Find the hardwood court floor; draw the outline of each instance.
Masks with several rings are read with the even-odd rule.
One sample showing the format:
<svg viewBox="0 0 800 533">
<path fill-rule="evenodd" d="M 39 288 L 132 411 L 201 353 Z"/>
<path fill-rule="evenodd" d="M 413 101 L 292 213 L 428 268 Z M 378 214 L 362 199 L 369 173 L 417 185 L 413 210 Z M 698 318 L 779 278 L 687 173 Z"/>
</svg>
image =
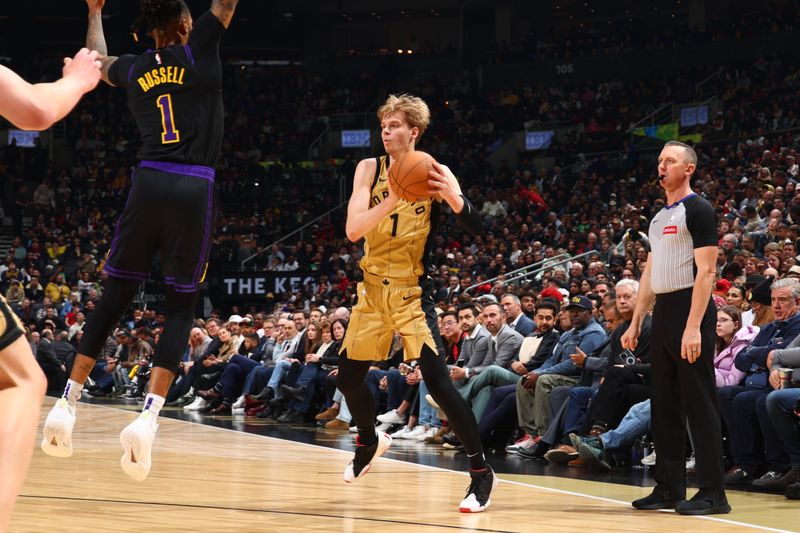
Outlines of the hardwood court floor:
<svg viewBox="0 0 800 533">
<path fill-rule="evenodd" d="M 464 474 L 390 459 L 380 459 L 368 476 L 351 486 L 342 482 L 341 473 L 351 454 L 343 451 L 191 423 L 162 417 L 153 458 L 155 464 L 148 479 L 140 484 L 129 479 L 119 468 L 119 431 L 137 415 L 133 412 L 81 403 L 74 438 L 75 455 L 68 459 L 50 458 L 37 449 L 11 523 L 11 532 L 167 532 L 190 531 L 241 532 L 268 531 L 274 533 L 301 531 L 344 532 L 379 531 L 383 532 L 492 531 L 504 532 L 577 531 L 614 531 L 671 532 L 695 528 L 715 532 L 776 528 L 797 530 L 800 525 L 797 502 L 758 494 L 730 493 L 734 512 L 721 520 L 679 516 L 669 512 L 635 512 L 627 502 L 648 492 L 648 488 L 551 477 L 506 475 L 496 490 L 490 510 L 473 516 L 456 512 L 469 480 Z M 52 402 L 48 399 L 39 426 Z"/>
</svg>

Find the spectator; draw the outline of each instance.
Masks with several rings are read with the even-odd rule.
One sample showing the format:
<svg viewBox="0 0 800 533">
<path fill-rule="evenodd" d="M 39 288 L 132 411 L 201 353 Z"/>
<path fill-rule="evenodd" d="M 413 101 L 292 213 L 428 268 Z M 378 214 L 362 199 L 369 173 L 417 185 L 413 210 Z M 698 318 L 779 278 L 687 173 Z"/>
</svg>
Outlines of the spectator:
<svg viewBox="0 0 800 533">
<path fill-rule="evenodd" d="M 800 315 L 797 310 L 800 305 L 800 286 L 796 279 L 777 280 L 771 285 L 773 313 L 776 319 L 762 328 L 749 347 L 739 352 L 735 359 L 735 367 L 746 374 L 744 384 L 722 387 L 718 393 L 722 414 L 730 435 L 731 449 L 735 464 L 725 476 L 725 483 L 729 485 L 748 485 L 755 480 L 761 479 L 759 483 L 769 482 L 788 470 L 788 460 L 780 443 L 770 438 L 770 433 L 763 436 L 759 420 L 769 420 L 766 411 L 766 396 L 770 392 L 768 362 L 768 356 L 771 351 L 787 347 L 800 333 Z M 765 437 L 766 455 L 758 445 L 759 436 Z M 769 467 L 764 474 L 763 465 L 767 461 Z"/>
<path fill-rule="evenodd" d="M 506 322 L 508 325 L 524 337 L 530 335 L 534 329 L 534 322 L 523 313 L 521 307 L 521 302 L 518 296 L 514 294 L 505 294 L 500 301 L 504 310 Z"/>
</svg>

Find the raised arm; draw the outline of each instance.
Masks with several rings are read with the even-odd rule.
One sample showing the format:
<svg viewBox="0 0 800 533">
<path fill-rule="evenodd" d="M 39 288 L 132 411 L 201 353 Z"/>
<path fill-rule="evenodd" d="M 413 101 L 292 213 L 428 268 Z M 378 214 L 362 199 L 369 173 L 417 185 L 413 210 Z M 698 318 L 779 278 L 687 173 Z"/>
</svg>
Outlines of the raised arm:
<svg viewBox="0 0 800 533">
<path fill-rule="evenodd" d="M 233 16 L 239 0 L 213 0 L 211 6 L 210 11 L 220 22 L 226 29 L 228 28 Z"/>
<path fill-rule="evenodd" d="M 348 205 L 346 228 L 346 234 L 349 240 L 356 242 L 377 225 L 383 218 L 391 213 L 397 205 L 399 198 L 393 189 L 389 186 L 389 196 L 376 205 L 370 208 L 371 181 L 375 173 L 377 163 L 375 159 L 367 159 L 360 161 L 355 171 L 353 189 Z"/>
<path fill-rule="evenodd" d="M 98 59 L 101 64 L 101 79 L 108 84 L 113 86 L 108 76 L 108 71 L 110 67 L 118 58 L 114 56 L 108 56 L 108 52 L 103 30 L 102 21 L 102 8 L 106 0 L 86 0 L 89 9 L 88 18 L 88 26 L 86 40 L 86 46 L 91 50 L 95 50 L 99 54 Z"/>
<path fill-rule="evenodd" d="M 65 116 L 77 103 L 84 94 L 96 86 L 100 78 L 100 65 L 97 60 L 97 53 L 83 49 L 72 59 L 66 58 L 62 79 L 52 83 L 29 84 L 12 71 L 0 65 L 0 92 L 3 96 L 0 100 L 0 114 L 21 129 L 32 130 L 44 130 Z"/>
</svg>

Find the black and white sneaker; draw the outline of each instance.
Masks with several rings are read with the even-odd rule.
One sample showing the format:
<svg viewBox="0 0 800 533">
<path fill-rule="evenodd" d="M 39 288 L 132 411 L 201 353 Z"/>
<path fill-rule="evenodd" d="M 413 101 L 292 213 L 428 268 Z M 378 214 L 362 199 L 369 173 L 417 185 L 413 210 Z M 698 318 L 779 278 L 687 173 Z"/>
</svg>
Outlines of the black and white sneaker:
<svg viewBox="0 0 800 533">
<path fill-rule="evenodd" d="M 496 486 L 498 481 L 496 476 L 492 469 L 487 466 L 486 468 L 478 471 L 470 470 L 472 480 L 467 490 L 467 496 L 463 499 L 459 505 L 459 511 L 463 513 L 476 513 L 481 512 L 488 508 L 490 504 L 490 497 Z"/>
<path fill-rule="evenodd" d="M 348 483 L 352 483 L 367 474 L 370 469 L 372 461 L 381 456 L 390 446 L 392 439 L 389 435 L 384 432 L 376 432 L 377 436 L 377 440 L 372 445 L 362 445 L 358 436 L 356 440 L 356 449 L 354 459 L 347 466 L 344 472 L 344 481 Z"/>
</svg>

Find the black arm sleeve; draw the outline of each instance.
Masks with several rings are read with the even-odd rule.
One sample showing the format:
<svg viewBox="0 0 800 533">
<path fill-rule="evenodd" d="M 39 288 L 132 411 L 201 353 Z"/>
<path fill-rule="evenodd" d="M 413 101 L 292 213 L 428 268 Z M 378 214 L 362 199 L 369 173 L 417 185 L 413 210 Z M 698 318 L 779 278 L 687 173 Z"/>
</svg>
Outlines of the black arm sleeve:
<svg viewBox="0 0 800 533">
<path fill-rule="evenodd" d="M 137 57 L 137 55 L 127 54 L 117 58 L 110 66 L 108 70 L 108 77 L 112 84 L 117 87 L 127 88 L 130 84 L 133 65 Z"/>
<path fill-rule="evenodd" d="M 464 205 L 460 213 L 456 215 L 461 223 L 470 234 L 474 236 L 482 234 L 483 230 L 480 214 L 471 203 L 467 197 L 463 194 L 461 195 Z"/>
<path fill-rule="evenodd" d="M 210 51 L 216 51 L 220 41 L 226 30 L 223 24 L 208 10 L 196 20 L 191 31 L 189 39 L 189 43 L 195 52 L 199 50 Z"/>
</svg>

